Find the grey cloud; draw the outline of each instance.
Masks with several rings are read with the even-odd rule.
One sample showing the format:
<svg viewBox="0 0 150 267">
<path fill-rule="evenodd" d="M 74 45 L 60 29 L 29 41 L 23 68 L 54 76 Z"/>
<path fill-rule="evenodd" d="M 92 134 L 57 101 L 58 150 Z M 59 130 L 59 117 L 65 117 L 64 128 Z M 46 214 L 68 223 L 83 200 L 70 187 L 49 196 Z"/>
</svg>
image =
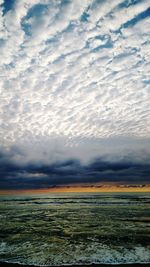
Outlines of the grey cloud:
<svg viewBox="0 0 150 267">
<path fill-rule="evenodd" d="M 31 137 L 30 133 L 26 132 L 26 139 L 23 141 L 21 140 L 11 146 L 7 147 L 1 147 L 5 154 L 9 156 L 13 162 L 21 165 L 32 163 L 37 164 L 51 164 L 71 158 L 78 160 L 83 164 L 87 164 L 94 159 L 99 157 L 105 159 L 103 160 L 111 162 L 120 161 L 135 161 L 139 163 L 148 163 L 150 156 L 150 139 L 140 138 L 115 137 L 113 138 L 93 138 L 77 137 L 75 138 L 61 137 L 54 135 L 50 137 L 48 136 L 33 136 Z"/>
</svg>

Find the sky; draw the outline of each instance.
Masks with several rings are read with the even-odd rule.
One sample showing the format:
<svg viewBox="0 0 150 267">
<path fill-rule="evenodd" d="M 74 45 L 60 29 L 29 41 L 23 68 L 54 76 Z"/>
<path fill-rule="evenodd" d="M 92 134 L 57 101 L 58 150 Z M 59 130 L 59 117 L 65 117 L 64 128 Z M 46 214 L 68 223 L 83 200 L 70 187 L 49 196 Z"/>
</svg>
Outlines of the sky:
<svg viewBox="0 0 150 267">
<path fill-rule="evenodd" d="M 87 183 L 103 183 L 140 184 L 150 183 L 150 49 L 150 0 L 0 0 L 0 89 L 1 93 L 0 108 L 0 189 L 30 189 L 54 187 L 59 185 Z"/>
</svg>

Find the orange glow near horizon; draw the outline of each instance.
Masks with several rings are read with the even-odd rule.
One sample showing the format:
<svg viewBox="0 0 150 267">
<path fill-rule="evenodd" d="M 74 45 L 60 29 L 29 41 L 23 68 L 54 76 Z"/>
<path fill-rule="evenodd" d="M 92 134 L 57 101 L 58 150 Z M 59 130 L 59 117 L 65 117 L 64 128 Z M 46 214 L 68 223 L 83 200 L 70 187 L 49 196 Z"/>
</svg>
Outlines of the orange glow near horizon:
<svg viewBox="0 0 150 267">
<path fill-rule="evenodd" d="M 127 185 L 129 186 L 121 185 L 106 185 L 102 186 L 64 186 L 51 188 L 39 189 L 35 189 L 17 190 L 0 190 L 0 195 L 12 195 L 35 194 L 39 194 L 58 193 L 102 193 L 100 192 L 105 193 L 126 192 L 150 192 L 150 185 L 147 185 L 143 187 L 141 186 L 133 186 Z"/>
</svg>

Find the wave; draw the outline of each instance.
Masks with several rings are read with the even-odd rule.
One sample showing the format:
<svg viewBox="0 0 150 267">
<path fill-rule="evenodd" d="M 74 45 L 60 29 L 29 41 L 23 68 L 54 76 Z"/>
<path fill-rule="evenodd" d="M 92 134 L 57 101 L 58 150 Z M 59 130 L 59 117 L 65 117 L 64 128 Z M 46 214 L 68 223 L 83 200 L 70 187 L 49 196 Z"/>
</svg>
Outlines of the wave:
<svg viewBox="0 0 150 267">
<path fill-rule="evenodd" d="M 34 252 L 30 254 L 25 253 L 25 255 L 16 256 L 16 258 L 12 255 L 16 248 L 12 246 L 12 247 L 4 245 L 3 248 L 7 253 L 7 259 L 6 257 L 6 253 L 4 259 L 1 250 L 1 261 L 11 263 L 15 263 L 24 265 L 45 266 L 50 266 L 83 265 L 90 265 L 94 264 L 98 265 L 103 264 L 108 265 L 108 264 L 112 265 L 125 264 L 146 264 L 150 263 L 150 253 L 149 249 L 142 246 L 137 246 L 131 249 L 128 249 L 120 246 L 116 249 L 109 247 L 105 245 L 102 245 L 98 247 L 94 244 L 91 246 L 87 246 L 83 251 L 79 244 L 78 248 L 68 254 L 60 253 L 50 254 L 44 253 L 45 251 L 40 248 L 40 251 L 37 253 Z M 26 246 L 26 244 L 23 245 Z"/>
</svg>

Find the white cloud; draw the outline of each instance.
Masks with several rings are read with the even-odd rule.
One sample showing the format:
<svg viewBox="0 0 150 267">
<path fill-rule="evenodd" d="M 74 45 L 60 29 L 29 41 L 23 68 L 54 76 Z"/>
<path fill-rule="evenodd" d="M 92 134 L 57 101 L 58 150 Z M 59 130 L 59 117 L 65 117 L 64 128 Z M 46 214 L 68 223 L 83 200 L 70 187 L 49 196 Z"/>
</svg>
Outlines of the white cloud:
<svg viewBox="0 0 150 267">
<path fill-rule="evenodd" d="M 148 1 L 126 7 L 119 7 L 120 1 L 104 1 L 96 5 L 90 1 L 71 1 L 67 4 L 63 5 L 61 1 L 36 0 L 32 1 L 16 1 L 12 10 L 8 11 L 0 20 L 1 30 L 1 60 L 0 64 L 1 82 L 1 117 L 2 121 L 1 132 L 1 140 L 6 146 L 12 144 L 38 136 L 43 138 L 55 136 L 74 138 L 80 137 L 89 138 L 105 138 L 117 136 L 150 137 L 150 128 L 149 124 L 150 118 L 149 102 L 150 98 L 148 78 L 150 69 L 148 64 L 150 47 L 149 42 L 149 18 L 139 19 L 136 24 L 128 27 L 121 26 L 148 8 Z M 111 32 L 117 30 L 121 27 L 121 32 Z M 38 3 L 42 6 L 34 6 Z M 37 13 L 36 7 L 40 8 Z"/>
</svg>

